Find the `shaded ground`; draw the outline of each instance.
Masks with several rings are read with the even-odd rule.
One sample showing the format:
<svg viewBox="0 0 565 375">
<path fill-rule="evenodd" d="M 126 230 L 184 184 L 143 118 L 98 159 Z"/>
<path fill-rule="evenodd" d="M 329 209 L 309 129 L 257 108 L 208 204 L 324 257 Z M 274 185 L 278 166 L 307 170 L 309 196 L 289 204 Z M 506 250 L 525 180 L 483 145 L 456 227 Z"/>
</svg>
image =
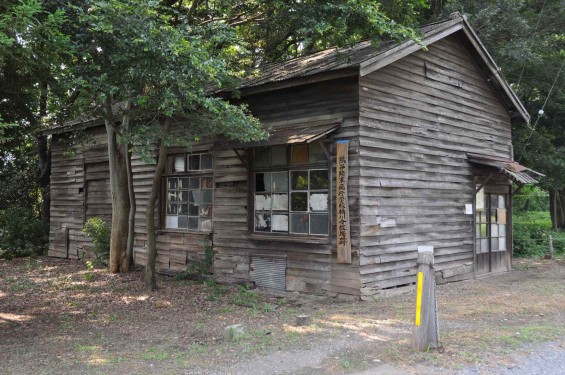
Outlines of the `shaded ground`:
<svg viewBox="0 0 565 375">
<path fill-rule="evenodd" d="M 392 374 L 392 366 L 405 373 L 487 373 L 497 366 L 515 366 L 520 356 L 549 341 L 560 347 L 565 333 L 565 264 L 561 261 L 519 261 L 514 272 L 484 279 L 439 286 L 438 297 L 441 337 L 446 352 L 414 353 L 410 345 L 414 295 L 408 295 L 371 302 L 347 302 L 292 295 L 282 298 L 268 298 L 238 288 L 212 284 L 197 284 L 163 277 L 159 280 L 160 290 L 152 295 L 143 292 L 140 271 L 118 277 L 97 269 L 90 275 L 83 262 L 43 258 L 0 261 L 0 372 L 4 374 L 183 374 L 347 374 L 381 368 Z M 224 337 L 224 328 L 233 324 L 242 324 L 246 335 L 233 342 Z M 294 327 L 295 316 L 301 314 L 311 315 L 314 323 L 308 327 Z"/>
</svg>

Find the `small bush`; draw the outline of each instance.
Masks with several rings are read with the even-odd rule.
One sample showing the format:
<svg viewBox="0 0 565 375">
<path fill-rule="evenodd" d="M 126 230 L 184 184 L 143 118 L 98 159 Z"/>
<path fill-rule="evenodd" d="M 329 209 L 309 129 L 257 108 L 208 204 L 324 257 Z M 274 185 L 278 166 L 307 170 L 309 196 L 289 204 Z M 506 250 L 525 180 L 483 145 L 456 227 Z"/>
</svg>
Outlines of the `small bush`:
<svg viewBox="0 0 565 375">
<path fill-rule="evenodd" d="M 548 235 L 553 236 L 554 254 L 561 254 L 565 253 L 565 232 L 556 232 L 552 230 L 551 218 L 546 210 L 542 212 L 521 212 L 515 213 L 513 217 L 514 253 L 515 257 L 526 257 L 530 256 L 537 257 L 541 257 L 548 253 Z"/>
<path fill-rule="evenodd" d="M 39 255 L 44 253 L 48 242 L 48 226 L 41 222 L 33 213 L 31 209 L 20 207 L 13 207 L 4 210 L 0 210 L 0 258 L 5 258 L 10 259 L 16 257 L 35 255 Z"/>
<path fill-rule="evenodd" d="M 99 217 L 93 217 L 88 220 L 83 227 L 83 231 L 86 236 L 92 239 L 93 246 L 90 248 L 94 254 L 95 258 L 93 264 L 97 266 L 106 266 L 108 263 L 110 247 L 110 229 L 106 223 Z"/>
<path fill-rule="evenodd" d="M 205 277 L 203 276 L 212 274 L 213 268 L 213 263 L 214 255 L 212 243 L 210 236 L 207 235 L 204 240 L 204 260 L 200 262 L 195 262 L 189 265 L 185 271 L 175 277 L 178 280 L 201 280 Z"/>
</svg>

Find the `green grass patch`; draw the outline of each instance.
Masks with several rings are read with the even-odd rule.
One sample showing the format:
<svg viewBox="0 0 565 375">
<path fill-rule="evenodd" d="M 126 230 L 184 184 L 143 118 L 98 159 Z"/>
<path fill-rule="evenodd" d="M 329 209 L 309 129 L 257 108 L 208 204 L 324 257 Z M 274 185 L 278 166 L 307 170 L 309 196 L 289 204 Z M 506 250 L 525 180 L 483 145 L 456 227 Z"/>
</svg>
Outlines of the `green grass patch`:
<svg viewBox="0 0 565 375">
<path fill-rule="evenodd" d="M 548 211 L 535 211 L 533 212 L 515 212 L 513 216 L 514 236 L 514 255 L 517 257 L 543 257 L 548 251 L 548 237 L 550 234 L 553 238 L 554 254 L 558 256 L 565 254 L 565 231 L 558 232 L 552 230 L 550 214 Z"/>
</svg>

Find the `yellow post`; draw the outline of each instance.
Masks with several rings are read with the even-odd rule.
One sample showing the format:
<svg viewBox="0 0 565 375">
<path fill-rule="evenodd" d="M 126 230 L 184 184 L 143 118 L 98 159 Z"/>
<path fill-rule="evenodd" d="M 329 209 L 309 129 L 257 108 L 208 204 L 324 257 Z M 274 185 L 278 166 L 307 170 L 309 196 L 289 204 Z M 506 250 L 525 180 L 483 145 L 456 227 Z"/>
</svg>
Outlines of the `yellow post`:
<svg viewBox="0 0 565 375">
<path fill-rule="evenodd" d="M 417 277 L 417 282 L 416 307 L 415 320 L 415 324 L 416 326 L 420 326 L 421 322 L 421 308 L 422 302 L 423 280 L 423 272 L 418 272 Z"/>
<path fill-rule="evenodd" d="M 425 351 L 439 346 L 439 335 L 436 311 L 435 286 L 435 277 L 433 268 L 434 260 L 434 252 L 432 246 L 418 246 L 418 266 L 416 290 L 416 305 L 414 331 L 414 346 L 416 350 Z"/>
</svg>

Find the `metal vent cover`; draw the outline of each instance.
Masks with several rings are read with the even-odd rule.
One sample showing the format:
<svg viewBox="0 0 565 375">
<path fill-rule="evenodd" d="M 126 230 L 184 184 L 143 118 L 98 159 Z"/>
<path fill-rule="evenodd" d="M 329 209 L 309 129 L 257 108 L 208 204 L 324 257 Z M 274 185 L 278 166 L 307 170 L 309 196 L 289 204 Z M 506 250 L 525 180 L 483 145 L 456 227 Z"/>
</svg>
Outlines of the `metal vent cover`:
<svg viewBox="0 0 565 375">
<path fill-rule="evenodd" d="M 251 257 L 250 278 L 255 283 L 257 287 L 273 289 L 282 291 L 286 290 L 286 268 L 287 264 L 286 257 L 253 256 Z"/>
</svg>

